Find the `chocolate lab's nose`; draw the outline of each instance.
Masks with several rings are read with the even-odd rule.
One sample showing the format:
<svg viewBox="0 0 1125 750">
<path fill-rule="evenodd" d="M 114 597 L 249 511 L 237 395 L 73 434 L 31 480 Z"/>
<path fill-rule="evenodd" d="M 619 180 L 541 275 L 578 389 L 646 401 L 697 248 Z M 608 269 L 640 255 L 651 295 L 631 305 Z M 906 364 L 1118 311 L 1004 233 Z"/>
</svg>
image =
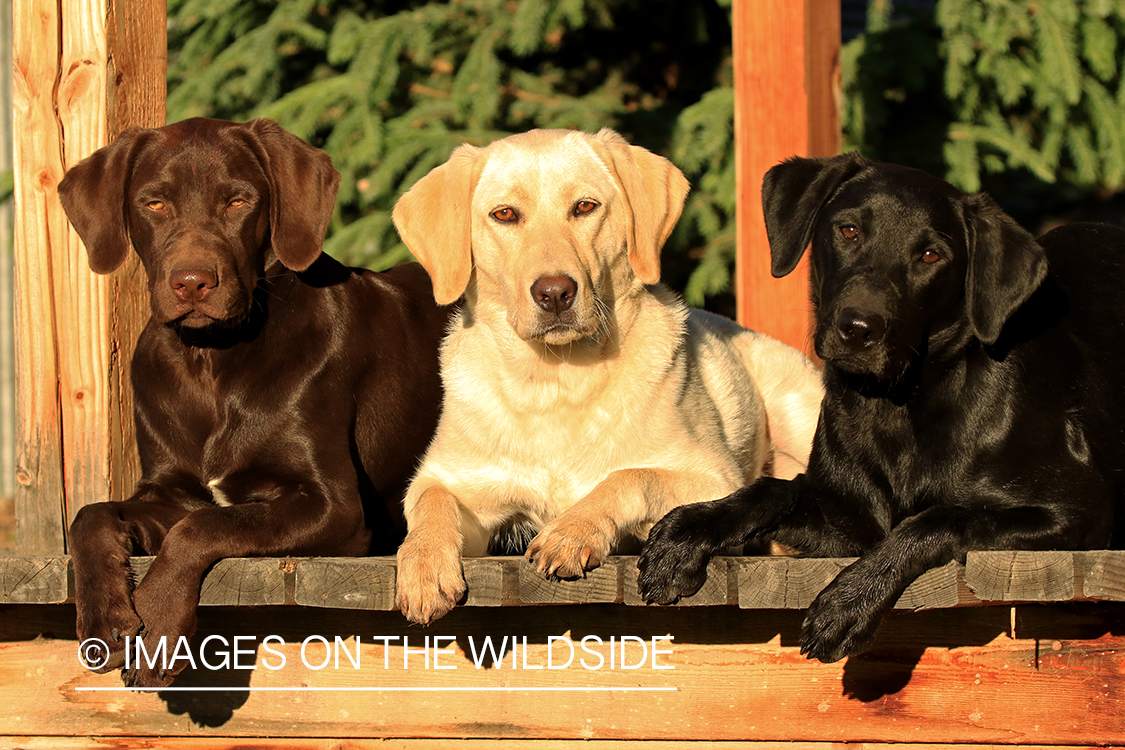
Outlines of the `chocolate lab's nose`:
<svg viewBox="0 0 1125 750">
<path fill-rule="evenodd" d="M 846 345 L 854 349 L 865 348 L 883 339 L 886 333 L 887 326 L 885 318 L 878 314 L 862 311 L 855 308 L 844 308 L 838 315 L 836 321 L 836 329 L 840 339 Z"/>
<path fill-rule="evenodd" d="M 200 302 L 218 285 L 217 275 L 212 271 L 205 269 L 177 269 L 170 274 L 168 282 L 177 298 L 184 302 Z"/>
<path fill-rule="evenodd" d="M 530 291 L 535 302 L 542 310 L 558 315 L 570 309 L 577 294 L 577 283 L 571 277 L 564 275 L 539 277 L 532 285 Z"/>
</svg>

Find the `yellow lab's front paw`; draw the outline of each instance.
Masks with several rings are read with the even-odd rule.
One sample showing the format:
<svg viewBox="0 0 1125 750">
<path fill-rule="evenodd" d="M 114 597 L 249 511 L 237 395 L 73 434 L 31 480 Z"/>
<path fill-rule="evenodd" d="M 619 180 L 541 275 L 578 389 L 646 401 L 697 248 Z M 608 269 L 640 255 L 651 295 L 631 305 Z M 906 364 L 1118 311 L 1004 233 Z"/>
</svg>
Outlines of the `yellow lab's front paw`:
<svg viewBox="0 0 1125 750">
<path fill-rule="evenodd" d="M 440 618 L 450 611 L 465 594 L 466 586 L 461 564 L 461 557 L 458 550 L 420 544 L 409 536 L 398 551 L 396 605 L 410 622 L 427 625 Z"/>
<path fill-rule="evenodd" d="M 525 556 L 536 565 L 538 571 L 548 577 L 565 579 L 582 577 L 585 572 L 599 567 L 609 555 L 612 548 L 613 535 L 593 521 L 581 518 L 568 518 L 564 515 L 545 526 L 528 547 Z"/>
</svg>

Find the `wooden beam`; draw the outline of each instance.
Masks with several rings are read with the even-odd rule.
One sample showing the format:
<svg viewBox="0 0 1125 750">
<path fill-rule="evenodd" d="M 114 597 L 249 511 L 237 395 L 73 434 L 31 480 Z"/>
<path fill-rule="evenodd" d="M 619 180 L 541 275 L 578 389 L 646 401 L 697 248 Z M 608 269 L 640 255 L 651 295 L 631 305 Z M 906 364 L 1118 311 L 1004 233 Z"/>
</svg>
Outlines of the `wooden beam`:
<svg viewBox="0 0 1125 750">
<path fill-rule="evenodd" d="M 285 607 L 201 608 L 194 655 L 209 637 L 212 664 L 242 636 L 246 669 L 196 669 L 178 677 L 173 688 L 211 688 L 211 692 L 108 693 L 122 684 L 119 674 L 93 674 L 78 664 L 73 605 L 7 607 L 0 618 L 0 682 L 6 689 L 0 736 L 39 736 L 108 738 L 105 747 L 136 747 L 136 737 L 150 737 L 149 747 L 226 747 L 221 738 L 242 738 L 229 747 L 274 748 L 272 737 L 309 740 L 294 747 L 329 749 L 316 738 L 342 738 L 340 748 L 371 738 L 473 738 L 485 748 L 489 739 L 553 740 L 564 748 L 577 741 L 676 741 L 971 744 L 990 746 L 1030 744 L 1102 746 L 1125 744 L 1125 636 L 1120 631 L 1123 605 L 1044 606 L 1039 604 L 925 612 L 896 611 L 885 619 L 874 651 L 832 665 L 809 661 L 799 654 L 800 611 L 629 607 L 614 605 L 531 607 L 516 611 L 477 607 L 458 608 L 428 628 L 411 627 L 399 613 Z M 587 635 L 604 660 L 600 669 L 582 667 L 577 656 L 598 663 L 576 645 L 576 659 L 563 669 L 546 669 L 553 648 L 555 666 L 566 662 L 565 639 L 577 645 Z M 473 658 L 485 637 L 509 639 L 499 666 L 487 655 L 478 669 Z M 628 668 L 609 668 L 610 640 L 629 636 Z M 657 662 L 640 665 L 638 642 L 665 636 Z M 358 669 L 341 652 L 339 664 L 323 660 L 337 637 L 359 661 Z M 733 748 L 780 750 L 780 746 L 735 744 Z M 266 635 L 277 635 L 270 652 L 261 644 Z M 434 669 L 435 637 L 441 666 Z"/>
<path fill-rule="evenodd" d="M 761 184 L 764 173 L 778 162 L 792 156 L 827 156 L 839 153 L 840 141 L 837 107 L 839 78 L 840 9 L 838 0 L 735 0 L 732 15 L 734 54 L 737 203 L 737 247 L 735 285 L 739 323 L 811 353 L 807 258 L 789 276 L 776 281 L 770 272 L 770 257 L 761 204 Z"/>
<path fill-rule="evenodd" d="M 143 306 L 143 279 L 134 260 L 112 276 L 100 277 L 89 271 L 84 248 L 66 221 L 56 190 L 67 167 L 86 157 L 130 124 L 160 125 L 164 119 L 166 40 L 165 4 L 151 0 L 63 0 L 14 0 L 15 124 L 17 339 L 17 545 L 22 554 L 55 554 L 64 552 L 65 529 L 77 509 L 88 503 L 125 497 L 137 479 L 131 396 L 127 367 L 136 335 L 147 316 Z"/>
<path fill-rule="evenodd" d="M 896 604 L 897 609 L 918 610 L 1026 602 L 1125 601 L 1125 551 L 1061 552 L 999 552 L 970 552 L 965 566 L 955 562 L 926 572 L 909 587 Z M 364 558 L 234 558 L 221 560 L 209 572 L 200 591 L 202 606 L 299 605 L 318 608 L 387 611 L 395 610 L 396 563 L 393 557 Z M 645 607 L 637 589 L 637 556 L 615 556 L 585 578 L 573 581 L 548 581 L 521 557 L 466 558 L 462 564 L 469 591 L 463 604 L 470 607 L 500 607 L 569 604 L 619 603 Z M 804 609 L 852 559 L 772 557 L 721 557 L 711 560 L 708 580 L 700 591 L 678 603 L 683 607 L 728 605 L 748 609 Z M 0 558 L 0 603 L 60 603 L 74 600 L 67 557 Z M 144 579 L 153 557 L 133 557 L 132 566 L 136 580 Z"/>
</svg>

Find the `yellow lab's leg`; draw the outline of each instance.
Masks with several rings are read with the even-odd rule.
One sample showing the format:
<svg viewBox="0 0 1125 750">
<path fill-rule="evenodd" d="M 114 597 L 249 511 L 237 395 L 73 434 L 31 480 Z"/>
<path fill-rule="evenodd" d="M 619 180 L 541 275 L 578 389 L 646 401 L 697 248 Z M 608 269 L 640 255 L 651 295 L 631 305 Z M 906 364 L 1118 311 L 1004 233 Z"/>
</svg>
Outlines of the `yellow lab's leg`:
<svg viewBox="0 0 1125 750">
<path fill-rule="evenodd" d="M 538 571 L 550 577 L 574 578 L 601 565 L 612 551 L 622 532 L 636 530 L 643 532 L 674 507 L 690 502 L 716 499 L 724 496 L 734 489 L 729 483 L 714 478 L 659 469 L 625 469 L 612 472 L 585 497 L 544 527 L 528 548 L 525 556 L 536 564 Z"/>
<path fill-rule="evenodd" d="M 408 518 L 408 534 L 398 552 L 396 603 L 408 620 L 421 624 L 428 624 L 443 616 L 455 606 L 466 590 L 461 560 L 462 556 L 461 506 L 457 498 L 443 487 L 435 486 L 425 490 L 414 505 Z"/>
</svg>

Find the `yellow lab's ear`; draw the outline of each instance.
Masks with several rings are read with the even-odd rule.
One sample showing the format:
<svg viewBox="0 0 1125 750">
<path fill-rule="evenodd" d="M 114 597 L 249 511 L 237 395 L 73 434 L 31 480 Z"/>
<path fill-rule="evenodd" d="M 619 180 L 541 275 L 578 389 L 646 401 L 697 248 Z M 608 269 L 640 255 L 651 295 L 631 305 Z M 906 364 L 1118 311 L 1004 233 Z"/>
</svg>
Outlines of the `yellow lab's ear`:
<svg viewBox="0 0 1125 750">
<path fill-rule="evenodd" d="M 629 144 L 613 130 L 603 128 L 593 139 L 604 148 L 608 166 L 614 174 L 629 207 L 631 218 L 628 236 L 628 259 L 636 276 L 646 284 L 656 283 L 660 277 L 660 252 L 681 214 L 690 185 L 680 170 L 668 160 L 643 148 Z"/>
<path fill-rule="evenodd" d="M 480 149 L 469 145 L 462 145 L 456 149 L 446 163 L 433 169 L 400 198 L 393 210 L 393 221 L 406 246 L 428 272 L 432 280 L 435 299 L 439 304 L 451 304 L 463 294 L 469 282 L 472 270 L 470 205 L 479 169 L 476 163 Z"/>
</svg>

